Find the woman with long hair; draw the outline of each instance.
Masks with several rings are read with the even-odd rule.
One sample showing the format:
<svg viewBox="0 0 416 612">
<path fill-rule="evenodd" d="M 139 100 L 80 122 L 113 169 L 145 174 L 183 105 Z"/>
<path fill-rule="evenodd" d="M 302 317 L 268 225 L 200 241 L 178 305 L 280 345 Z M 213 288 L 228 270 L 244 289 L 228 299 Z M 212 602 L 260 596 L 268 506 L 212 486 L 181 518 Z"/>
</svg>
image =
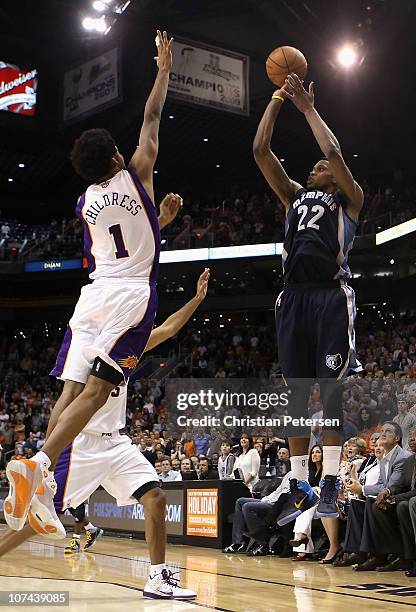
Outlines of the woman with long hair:
<svg viewBox="0 0 416 612">
<path fill-rule="evenodd" d="M 305 560 L 307 555 L 314 552 L 314 545 L 311 538 L 312 522 L 315 516 L 316 505 L 301 513 L 295 521 L 294 530 L 295 538 L 289 542 L 296 554 L 292 558 L 293 561 L 301 561 Z M 310 485 L 319 496 L 319 484 L 322 477 L 323 453 L 322 446 L 316 444 L 310 450 L 308 462 L 308 481 Z"/>
<path fill-rule="evenodd" d="M 260 456 L 257 450 L 253 446 L 253 441 L 251 437 L 246 434 L 241 434 L 239 448 L 236 461 L 234 465 L 234 473 L 236 469 L 240 477 L 251 491 L 253 487 L 259 480 Z"/>
</svg>

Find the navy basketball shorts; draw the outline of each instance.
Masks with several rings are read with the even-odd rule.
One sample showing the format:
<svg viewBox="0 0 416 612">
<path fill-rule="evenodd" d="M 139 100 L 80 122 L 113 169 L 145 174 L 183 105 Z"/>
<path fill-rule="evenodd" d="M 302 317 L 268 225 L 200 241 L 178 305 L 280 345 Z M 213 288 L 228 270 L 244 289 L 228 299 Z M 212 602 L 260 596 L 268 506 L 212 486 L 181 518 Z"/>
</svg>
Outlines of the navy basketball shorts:
<svg viewBox="0 0 416 612">
<path fill-rule="evenodd" d="M 283 375 L 288 384 L 295 379 L 337 379 L 342 379 L 352 372 L 362 371 L 361 364 L 356 360 L 354 325 L 356 312 L 354 290 L 342 281 L 337 284 L 323 286 L 293 285 L 286 286 L 277 299 L 275 309 L 278 352 L 278 356 Z M 328 382 L 326 389 L 321 389 L 322 400 L 326 396 L 327 400 L 324 404 L 324 414 L 326 418 L 336 417 L 342 419 L 341 384 L 336 392 Z M 305 413 L 307 404 L 305 396 Z"/>
</svg>

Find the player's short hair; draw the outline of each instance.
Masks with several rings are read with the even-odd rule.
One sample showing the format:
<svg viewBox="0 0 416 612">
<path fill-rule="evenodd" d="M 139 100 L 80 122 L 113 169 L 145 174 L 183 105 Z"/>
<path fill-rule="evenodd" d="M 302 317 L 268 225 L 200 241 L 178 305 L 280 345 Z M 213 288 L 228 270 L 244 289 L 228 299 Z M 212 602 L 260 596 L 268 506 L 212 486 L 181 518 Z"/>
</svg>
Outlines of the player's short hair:
<svg viewBox="0 0 416 612">
<path fill-rule="evenodd" d="M 75 140 L 70 156 L 72 164 L 77 174 L 90 183 L 98 182 L 109 174 L 111 167 L 111 160 L 116 152 L 116 144 L 112 136 L 106 129 L 100 128 L 95 128 L 84 131 L 79 138 Z"/>
</svg>

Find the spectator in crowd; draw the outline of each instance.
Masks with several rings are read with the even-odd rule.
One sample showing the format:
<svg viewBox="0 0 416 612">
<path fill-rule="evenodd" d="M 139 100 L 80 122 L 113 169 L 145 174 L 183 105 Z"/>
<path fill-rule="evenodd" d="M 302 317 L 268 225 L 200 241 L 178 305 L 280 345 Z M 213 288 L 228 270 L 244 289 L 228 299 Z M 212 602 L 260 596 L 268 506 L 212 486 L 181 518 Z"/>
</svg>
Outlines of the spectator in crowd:
<svg viewBox="0 0 416 612">
<path fill-rule="evenodd" d="M 358 417 L 358 437 L 365 439 L 367 445 L 369 448 L 369 441 L 371 436 L 378 428 L 378 424 L 373 413 L 369 411 L 368 407 L 363 407 L 359 410 Z"/>
<path fill-rule="evenodd" d="M 183 450 L 182 443 L 179 439 L 175 444 L 175 448 L 171 451 L 171 460 L 177 459 L 180 461 L 186 456 L 185 452 Z"/>
<path fill-rule="evenodd" d="M 370 556 L 363 565 L 370 571 L 374 569 L 385 572 L 403 570 L 412 573 L 416 559 L 415 533 L 412 522 L 416 517 L 416 458 L 416 431 L 414 427 L 410 432 L 408 440 L 411 454 L 405 461 L 403 465 L 403 471 L 398 481 L 389 488 L 379 492 L 376 500 L 366 512 L 366 537 L 362 543 L 361 549 Z"/>
<path fill-rule="evenodd" d="M 171 459 L 172 466 L 172 470 L 176 472 L 180 472 L 180 466 L 181 464 L 179 459 Z"/>
<path fill-rule="evenodd" d="M 367 544 L 368 532 L 366 524 L 374 499 L 382 490 L 394 487 L 400 479 L 405 459 L 411 454 L 400 447 L 402 434 L 400 426 L 393 421 L 383 424 L 381 429 L 379 441 L 383 447 L 385 454 L 380 463 L 380 475 L 376 484 L 367 484 L 363 485 L 356 479 L 351 479 L 347 486 L 347 491 L 367 498 L 365 503 L 351 503 L 348 514 L 346 533 L 344 545 L 344 552 L 351 553 L 348 559 L 350 565 L 358 562 L 357 571 L 365 571 L 372 568 L 373 560 L 366 564 L 366 556 L 365 552 Z"/>
<path fill-rule="evenodd" d="M 194 442 L 195 452 L 198 456 L 203 455 L 207 455 L 210 443 L 210 436 L 204 432 L 204 428 L 200 427 L 197 433 L 194 437 Z"/>
<path fill-rule="evenodd" d="M 281 447 L 277 452 L 277 459 L 275 465 L 275 475 L 282 477 L 286 475 L 290 469 L 290 456 L 289 449 L 285 447 Z"/>
<path fill-rule="evenodd" d="M 259 480 L 260 460 L 259 454 L 255 448 L 253 448 L 253 439 L 246 434 L 243 434 L 240 439 L 239 449 L 236 461 L 234 467 L 234 474 L 237 470 L 238 475 L 248 487 L 251 491 L 253 487 Z"/>
<path fill-rule="evenodd" d="M 165 482 L 171 482 L 181 480 L 181 476 L 180 473 L 173 471 L 170 458 L 165 456 L 161 462 L 161 472 L 159 475 L 159 479 L 162 483 Z"/>
<path fill-rule="evenodd" d="M 162 465 L 161 461 L 157 460 L 156 460 L 154 465 L 157 475 L 158 473 L 159 477 L 162 472 Z"/>
<path fill-rule="evenodd" d="M 409 412 L 410 407 L 405 397 L 401 397 L 397 403 L 398 413 L 393 419 L 401 428 L 403 437 L 402 438 L 402 447 L 406 450 L 410 450 L 408 440 L 410 431 L 416 427 L 416 416 Z"/>
<path fill-rule="evenodd" d="M 235 456 L 231 452 L 232 447 L 230 440 L 224 439 L 221 444 L 221 454 L 218 461 L 218 468 L 219 478 L 222 480 L 227 480 L 234 479 L 234 473 Z"/>
<path fill-rule="evenodd" d="M 311 536 L 312 530 L 312 522 L 315 517 L 316 505 L 303 512 L 296 518 L 294 526 L 294 539 L 289 542 L 295 553 L 292 559 L 294 561 L 301 561 L 305 560 L 306 556 L 314 552 L 314 544 Z M 322 473 L 323 451 L 321 445 L 314 445 L 310 451 L 308 461 L 308 482 L 319 498 L 320 491 L 319 484 L 322 477 Z M 325 562 L 330 563 L 339 551 L 337 549 Z"/>
<path fill-rule="evenodd" d="M 156 453 L 155 453 L 153 444 L 151 439 L 150 436 L 146 436 L 143 443 L 143 447 L 141 451 L 144 456 L 148 461 L 154 465 L 156 458 Z"/>
<path fill-rule="evenodd" d="M 205 457 L 200 457 L 199 462 L 199 469 L 197 472 L 199 480 L 215 480 L 219 479 L 218 471 L 212 468 L 212 465 L 209 459 Z"/>
<path fill-rule="evenodd" d="M 185 456 L 191 458 L 196 455 L 196 450 L 194 442 L 190 433 L 185 433 L 185 435 L 183 443 L 183 448 Z"/>
<path fill-rule="evenodd" d="M 358 474 L 361 474 L 363 470 L 368 468 L 371 464 L 376 462 L 377 459 L 375 451 L 376 445 L 378 440 L 380 436 L 380 432 L 374 432 L 370 437 L 369 447 L 370 445 L 370 451 L 367 457 L 358 469 Z"/>
<path fill-rule="evenodd" d="M 215 454 L 219 455 L 220 453 L 222 442 L 222 437 L 221 433 L 218 429 L 214 428 L 212 428 L 211 434 L 211 438 L 208 451 L 207 456 L 212 459 L 213 455 Z"/>
<path fill-rule="evenodd" d="M 238 498 L 235 504 L 235 510 L 233 519 L 232 538 L 232 543 L 225 548 L 223 552 L 229 554 L 246 552 L 247 542 L 245 534 L 249 534 L 257 539 L 259 534 L 269 523 L 269 518 L 274 505 L 279 502 L 282 495 L 289 493 L 291 472 L 289 472 L 283 479 L 280 485 L 271 493 L 261 499 L 254 499 L 251 497 L 244 497 Z M 258 540 L 259 544 L 254 550 L 256 554 L 261 556 L 268 553 L 268 547 Z"/>
<path fill-rule="evenodd" d="M 197 480 L 198 478 L 197 472 L 193 469 L 192 468 L 192 464 L 190 459 L 186 457 L 181 460 L 180 469 L 182 480 Z"/>
</svg>

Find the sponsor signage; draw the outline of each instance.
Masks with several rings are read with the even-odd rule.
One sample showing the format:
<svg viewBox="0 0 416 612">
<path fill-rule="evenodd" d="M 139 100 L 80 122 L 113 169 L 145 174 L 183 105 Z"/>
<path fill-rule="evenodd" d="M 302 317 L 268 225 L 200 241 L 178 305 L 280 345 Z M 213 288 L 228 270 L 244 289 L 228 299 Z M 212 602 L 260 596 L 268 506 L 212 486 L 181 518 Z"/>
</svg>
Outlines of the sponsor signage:
<svg viewBox="0 0 416 612">
<path fill-rule="evenodd" d="M 119 507 L 113 497 L 104 490 L 100 489 L 93 493 L 89 500 L 89 515 L 91 522 L 95 522 L 101 527 L 105 529 L 125 530 L 131 532 L 145 532 L 144 508 L 142 504 L 138 503 Z M 182 536 L 184 523 L 183 516 L 183 489 L 163 489 L 166 496 L 166 527 L 168 535 L 175 535 Z"/>
<path fill-rule="evenodd" d="M 169 78 L 169 94 L 173 97 L 185 101 L 243 115 L 249 115 L 249 89 L 248 85 L 249 71 L 249 60 L 248 56 L 198 42 L 175 38 L 172 51 L 173 55 L 173 63 Z"/>
<path fill-rule="evenodd" d="M 7 111 L 17 114 L 27 115 L 31 116 L 35 115 L 36 107 L 37 75 L 37 69 L 20 68 L 17 66 L 0 61 L 0 110 Z"/>
<path fill-rule="evenodd" d="M 119 67 L 119 50 L 115 48 L 77 67 L 66 72 L 64 76 L 63 118 L 65 122 L 87 116 L 114 104 L 121 100 L 121 89 Z"/>
<path fill-rule="evenodd" d="M 186 489 L 187 507 L 187 513 L 186 536 L 198 536 L 216 538 L 218 537 L 218 488 L 210 489 Z"/>
<path fill-rule="evenodd" d="M 60 260 L 44 261 L 26 262 L 24 265 L 24 272 L 45 272 L 76 269 L 80 269 L 83 267 L 83 263 L 81 259 L 72 259 L 70 260 Z"/>
</svg>

